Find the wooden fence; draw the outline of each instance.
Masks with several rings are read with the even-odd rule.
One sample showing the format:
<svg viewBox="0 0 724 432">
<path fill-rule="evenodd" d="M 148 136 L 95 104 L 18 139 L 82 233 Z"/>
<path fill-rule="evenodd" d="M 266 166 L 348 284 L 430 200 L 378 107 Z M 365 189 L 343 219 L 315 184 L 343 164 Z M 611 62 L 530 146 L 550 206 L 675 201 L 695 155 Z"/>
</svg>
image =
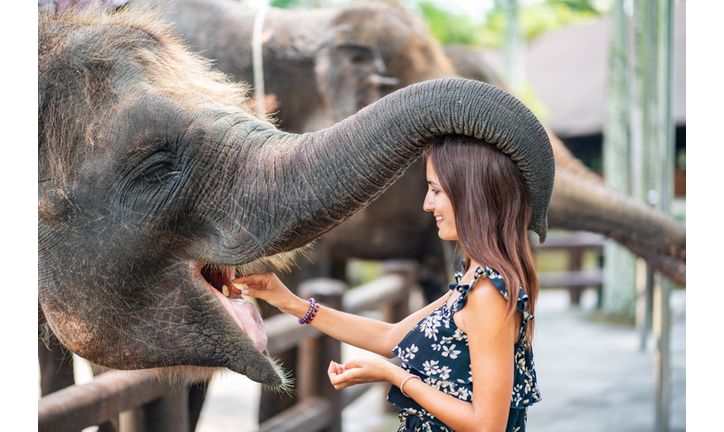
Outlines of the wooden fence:
<svg viewBox="0 0 724 432">
<path fill-rule="evenodd" d="M 43 397 L 38 403 L 38 432 L 77 432 L 89 426 L 100 425 L 102 431 L 141 432 L 176 432 L 189 430 L 188 390 L 194 383 L 171 385 L 160 382 L 151 370 L 107 372 L 98 376 L 90 383 L 68 387 Z M 313 431 L 341 432 L 341 410 L 369 389 L 371 385 L 357 385 L 337 392 L 326 378 L 326 369 L 331 360 L 339 361 L 341 357 L 341 344 L 309 326 L 299 325 L 296 318 L 288 315 L 278 315 L 265 320 L 270 355 L 274 356 L 298 346 L 300 359 L 297 387 L 301 395 L 299 403 L 259 425 L 259 432 Z M 384 273 L 380 278 L 362 286 L 350 289 L 340 281 L 328 279 L 309 280 L 300 285 L 299 292 L 303 298 L 314 296 L 320 303 L 356 314 L 373 310 L 382 311 L 386 320 L 395 322 L 408 315 L 410 290 L 415 283 L 416 264 L 408 262 L 391 262 L 384 265 Z M 124 424 L 119 420 L 120 412 L 134 412 L 133 420 Z"/>
<path fill-rule="evenodd" d="M 544 245 L 535 240 L 531 242 L 536 251 L 566 250 L 568 255 L 568 268 L 564 271 L 556 271 L 538 272 L 539 285 L 541 289 L 552 288 L 565 288 L 569 291 L 571 304 L 579 305 L 582 292 L 589 287 L 595 288 L 598 292 L 599 306 L 601 300 L 603 277 L 603 272 L 600 267 L 590 270 L 582 270 L 582 264 L 583 252 L 592 249 L 602 254 L 605 237 L 594 233 L 579 231 L 573 232 L 550 232 Z"/>
</svg>

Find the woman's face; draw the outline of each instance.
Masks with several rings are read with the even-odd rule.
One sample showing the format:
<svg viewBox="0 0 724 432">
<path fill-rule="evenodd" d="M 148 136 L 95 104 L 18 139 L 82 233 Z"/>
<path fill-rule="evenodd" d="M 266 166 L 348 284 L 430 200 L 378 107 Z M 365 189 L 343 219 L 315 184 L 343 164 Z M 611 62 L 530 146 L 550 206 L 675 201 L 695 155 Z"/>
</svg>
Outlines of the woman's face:
<svg viewBox="0 0 724 432">
<path fill-rule="evenodd" d="M 437 226 L 439 230 L 438 234 L 441 239 L 454 241 L 458 240 L 454 214 L 451 202 L 442 189 L 439 182 L 432 163 L 428 159 L 426 170 L 426 174 L 428 186 L 428 190 L 424 200 L 423 209 L 428 212 L 432 212 L 436 219 Z"/>
</svg>

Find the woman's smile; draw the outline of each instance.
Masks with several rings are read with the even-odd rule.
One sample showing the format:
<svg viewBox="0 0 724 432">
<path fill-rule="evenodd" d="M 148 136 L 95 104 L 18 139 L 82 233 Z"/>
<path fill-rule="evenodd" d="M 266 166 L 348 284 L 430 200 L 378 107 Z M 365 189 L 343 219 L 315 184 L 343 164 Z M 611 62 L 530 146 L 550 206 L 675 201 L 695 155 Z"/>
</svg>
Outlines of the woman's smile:
<svg viewBox="0 0 724 432">
<path fill-rule="evenodd" d="M 432 212 L 436 220 L 436 224 L 439 229 L 438 236 L 444 240 L 458 240 L 454 214 L 450 200 L 443 190 L 439 182 L 432 163 L 428 159 L 427 168 L 427 177 L 428 189 L 423 206 L 423 209 L 428 212 Z"/>
</svg>

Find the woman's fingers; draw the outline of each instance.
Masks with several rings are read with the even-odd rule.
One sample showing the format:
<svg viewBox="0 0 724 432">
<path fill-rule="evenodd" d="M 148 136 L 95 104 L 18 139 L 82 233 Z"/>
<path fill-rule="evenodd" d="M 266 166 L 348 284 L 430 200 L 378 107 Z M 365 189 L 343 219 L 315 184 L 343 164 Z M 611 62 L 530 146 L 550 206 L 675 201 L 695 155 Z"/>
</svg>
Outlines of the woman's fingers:
<svg viewBox="0 0 724 432">
<path fill-rule="evenodd" d="M 251 297 L 263 300 L 275 307 L 286 313 L 292 313 L 290 308 L 299 301 L 298 297 L 288 289 L 274 273 L 267 273 L 265 274 L 254 274 L 238 277 L 233 280 L 235 287 L 240 290 L 241 294 Z"/>
<path fill-rule="evenodd" d="M 271 291 L 278 287 L 276 275 L 272 273 L 266 274 L 255 274 L 239 277 L 233 280 L 234 286 L 241 291 L 241 294 L 256 298 L 266 299 L 267 297 L 266 292 Z"/>
<path fill-rule="evenodd" d="M 328 374 L 330 381 L 337 390 L 347 387 L 349 384 L 345 382 L 345 378 L 342 376 L 345 372 L 344 366 L 332 361 L 328 368 Z"/>
<path fill-rule="evenodd" d="M 340 371 L 342 366 L 333 361 L 331 361 L 328 367 L 328 374 L 330 377 L 335 376 L 341 373 Z"/>
<path fill-rule="evenodd" d="M 250 275 L 239 277 L 233 280 L 233 282 L 240 290 L 249 289 L 262 290 L 266 289 L 269 284 L 271 278 L 271 274 L 253 274 Z M 246 287 L 242 286 L 246 284 Z"/>
<path fill-rule="evenodd" d="M 375 367 L 371 367 L 363 361 L 357 360 L 351 360 L 343 365 L 332 362 L 328 369 L 328 374 L 331 382 L 337 390 L 354 385 L 363 383 L 380 381 L 377 376 L 379 374 Z"/>
</svg>

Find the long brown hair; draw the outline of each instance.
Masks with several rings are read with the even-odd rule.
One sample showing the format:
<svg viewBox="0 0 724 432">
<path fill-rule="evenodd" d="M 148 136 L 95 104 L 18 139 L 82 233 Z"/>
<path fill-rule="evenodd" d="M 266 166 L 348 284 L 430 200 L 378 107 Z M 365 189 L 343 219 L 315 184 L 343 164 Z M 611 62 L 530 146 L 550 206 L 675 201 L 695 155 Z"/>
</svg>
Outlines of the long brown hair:
<svg viewBox="0 0 724 432">
<path fill-rule="evenodd" d="M 440 144 L 432 146 L 425 152 L 424 159 L 432 163 L 441 187 L 451 202 L 460 246 L 466 255 L 466 272 L 470 266 L 471 259 L 493 269 L 503 277 L 508 293 L 508 310 L 510 314 L 515 313 L 520 286 L 528 293 L 530 314 L 534 313 L 539 288 L 531 246 L 526 232 L 533 214 L 529 192 L 523 177 L 515 162 L 495 146 L 478 139 L 460 136 L 448 136 Z M 526 344 L 530 346 L 533 334 L 533 321 L 526 327 Z"/>
</svg>

